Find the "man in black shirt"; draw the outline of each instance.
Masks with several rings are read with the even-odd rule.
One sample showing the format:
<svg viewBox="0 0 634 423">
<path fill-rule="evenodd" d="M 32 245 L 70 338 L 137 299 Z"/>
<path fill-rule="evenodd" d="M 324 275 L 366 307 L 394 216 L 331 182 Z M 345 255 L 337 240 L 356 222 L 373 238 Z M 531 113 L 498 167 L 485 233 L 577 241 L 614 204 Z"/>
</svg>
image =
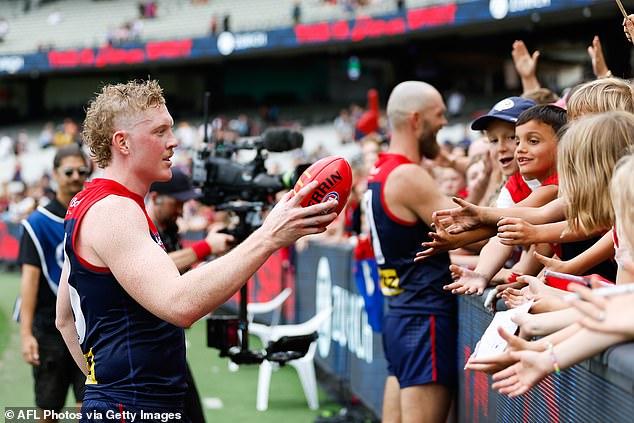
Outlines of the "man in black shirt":
<svg viewBox="0 0 634 423">
<path fill-rule="evenodd" d="M 18 259 L 22 269 L 21 288 L 20 325 L 22 352 L 25 361 L 33 366 L 33 372 L 35 383 L 35 402 L 40 409 L 58 411 L 64 406 L 69 386 L 73 386 L 76 402 L 81 403 L 84 389 L 85 377 L 74 361 L 55 325 L 56 296 L 63 260 L 64 217 L 69 203 L 74 196 L 81 190 L 89 174 L 89 168 L 87 158 L 76 144 L 61 149 L 56 153 L 53 163 L 53 177 L 58 186 L 55 196 L 45 207 L 41 206 L 22 222 L 23 230 Z"/>
</svg>

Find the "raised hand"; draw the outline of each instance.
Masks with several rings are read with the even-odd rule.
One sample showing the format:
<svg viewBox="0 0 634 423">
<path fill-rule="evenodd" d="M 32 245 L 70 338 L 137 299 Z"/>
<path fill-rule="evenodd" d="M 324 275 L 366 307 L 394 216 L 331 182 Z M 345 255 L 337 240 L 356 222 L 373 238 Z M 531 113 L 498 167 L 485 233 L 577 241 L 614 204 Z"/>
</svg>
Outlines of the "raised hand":
<svg viewBox="0 0 634 423">
<path fill-rule="evenodd" d="M 513 44 L 511 54 L 514 64 L 516 70 L 521 79 L 524 92 L 539 89 L 540 85 L 536 74 L 538 58 L 540 54 L 539 51 L 534 51 L 532 55 L 530 55 L 523 41 L 517 39 Z"/>
<path fill-rule="evenodd" d="M 592 45 L 588 46 L 587 50 L 589 55 L 591 59 L 593 70 L 594 75 L 598 78 L 609 76 L 609 71 L 604 57 L 602 48 L 601 43 L 598 36 L 595 35 L 592 42 Z"/>
<path fill-rule="evenodd" d="M 443 286 L 443 290 L 449 290 L 454 294 L 465 294 L 470 295 L 474 293 L 480 296 L 482 295 L 488 284 L 488 279 L 479 273 L 468 269 L 451 264 L 449 268 L 452 273 L 458 278 L 455 281 L 447 285 Z"/>
<path fill-rule="evenodd" d="M 624 31 L 625 35 L 628 40 L 629 41 L 634 43 L 634 14 L 627 16 L 627 19 L 624 19 L 623 23 Z"/>
<path fill-rule="evenodd" d="M 537 227 L 520 218 L 514 217 L 505 217 L 498 221 L 498 237 L 503 245 L 524 245 L 533 244 L 539 242 L 537 238 Z"/>
<path fill-rule="evenodd" d="M 516 71 L 522 79 L 536 75 L 537 64 L 540 53 L 538 50 L 534 51 L 532 55 L 530 55 L 523 40 L 516 40 L 513 44 L 511 53 Z"/>
</svg>

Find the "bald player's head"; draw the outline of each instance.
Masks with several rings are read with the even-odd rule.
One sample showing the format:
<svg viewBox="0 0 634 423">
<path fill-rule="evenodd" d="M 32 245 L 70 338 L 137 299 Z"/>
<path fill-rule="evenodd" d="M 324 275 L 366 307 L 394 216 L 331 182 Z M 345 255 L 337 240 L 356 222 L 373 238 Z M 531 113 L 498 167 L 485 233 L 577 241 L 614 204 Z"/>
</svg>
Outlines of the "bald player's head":
<svg viewBox="0 0 634 423">
<path fill-rule="evenodd" d="M 419 81 L 406 81 L 397 85 L 393 90 L 388 100 L 387 107 L 387 114 L 392 128 L 397 129 L 401 127 L 405 122 L 408 115 L 413 112 L 422 112 L 429 106 L 439 101 L 442 103 L 442 98 L 439 92 L 431 85 L 427 83 Z"/>
</svg>

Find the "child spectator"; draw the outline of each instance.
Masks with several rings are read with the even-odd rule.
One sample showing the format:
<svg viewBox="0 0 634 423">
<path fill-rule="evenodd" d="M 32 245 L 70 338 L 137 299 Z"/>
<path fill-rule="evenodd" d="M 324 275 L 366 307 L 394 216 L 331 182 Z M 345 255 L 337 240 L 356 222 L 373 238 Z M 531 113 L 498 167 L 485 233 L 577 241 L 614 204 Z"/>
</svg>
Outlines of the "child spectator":
<svg viewBox="0 0 634 423">
<path fill-rule="evenodd" d="M 520 167 L 520 174 L 512 176 L 501 195 L 508 194 L 510 200 L 514 203 L 520 202 L 528 197 L 532 191 L 543 185 L 557 185 L 556 164 L 558 141 L 558 132 L 566 122 L 566 112 L 557 106 L 539 105 L 531 108 L 522 113 L 518 118 L 515 129 L 518 141 L 515 157 Z M 482 294 L 489 282 L 503 266 L 513 248 L 500 245 L 499 240 L 495 236 L 482 251 L 476 270 L 472 271 L 453 265 L 449 268 L 460 278 L 454 282 L 444 287 L 455 294 L 470 293 Z M 542 201 L 542 205 L 549 201 L 542 198 L 536 201 Z"/>
</svg>

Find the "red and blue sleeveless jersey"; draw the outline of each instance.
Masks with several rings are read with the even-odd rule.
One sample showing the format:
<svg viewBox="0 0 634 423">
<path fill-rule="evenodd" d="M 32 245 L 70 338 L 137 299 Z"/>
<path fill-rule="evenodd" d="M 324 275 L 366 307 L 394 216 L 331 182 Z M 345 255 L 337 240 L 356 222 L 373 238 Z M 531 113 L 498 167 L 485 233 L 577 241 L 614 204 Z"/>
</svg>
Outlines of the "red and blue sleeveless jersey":
<svg viewBox="0 0 634 423">
<path fill-rule="evenodd" d="M 454 295 L 441 288 L 452 281 L 449 268 L 450 261 L 448 253 L 437 254 L 419 263 L 413 262 L 417 252 L 421 250 L 421 242 L 432 241 L 428 235 L 430 228 L 420 219 L 414 222 L 407 222 L 391 213 L 383 192 L 385 183 L 390 173 L 398 166 L 412 162 L 402 155 L 381 153 L 368 178 L 368 188 L 364 197 L 367 219 L 372 239 L 372 244 L 378 266 L 381 288 L 389 306 L 389 314 L 400 315 L 426 314 L 444 316 L 455 316 L 457 311 L 457 302 Z"/>
<path fill-rule="evenodd" d="M 182 408 L 185 389 L 185 350 L 183 329 L 166 322 L 152 314 L 128 295 L 108 268 L 95 266 L 80 257 L 75 249 L 76 237 L 83 218 L 92 205 L 110 195 L 115 195 L 133 199 L 143 211 L 147 219 L 151 238 L 162 246 L 158 232 L 145 210 L 143 198 L 113 180 L 95 179 L 71 200 L 65 219 L 65 253 L 70 266 L 68 280 L 72 307 L 80 345 L 86 361 L 89 374 L 87 378 L 85 399 L 107 399 L 124 404 L 143 406 L 157 406 Z"/>
</svg>

